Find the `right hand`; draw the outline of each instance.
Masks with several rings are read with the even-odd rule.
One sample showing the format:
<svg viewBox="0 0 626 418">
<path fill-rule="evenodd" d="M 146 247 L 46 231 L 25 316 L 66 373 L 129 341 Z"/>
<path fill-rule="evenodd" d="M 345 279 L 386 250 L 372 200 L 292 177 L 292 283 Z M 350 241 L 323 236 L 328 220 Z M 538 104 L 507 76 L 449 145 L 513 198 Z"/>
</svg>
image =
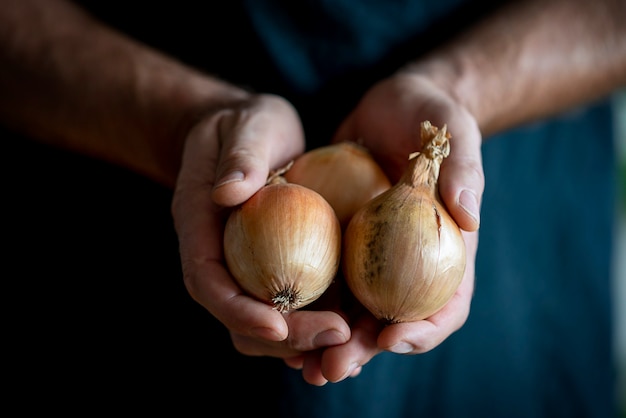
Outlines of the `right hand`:
<svg viewBox="0 0 626 418">
<path fill-rule="evenodd" d="M 186 288 L 192 297 L 222 323 L 229 331 L 235 348 L 245 355 L 278 357 L 286 360 L 320 348 L 343 343 L 350 339 L 350 328 L 341 315 L 331 311 L 295 311 L 284 314 L 244 293 L 228 272 L 223 253 L 223 231 L 225 219 L 230 208 L 244 202 L 264 185 L 270 170 L 283 166 L 304 151 L 304 136 L 299 118 L 293 107 L 281 97 L 267 95 L 252 95 L 247 99 L 219 109 L 211 109 L 192 126 L 186 137 L 181 166 L 173 197 L 172 212 L 179 241 L 181 261 Z M 309 383 L 325 384 L 323 379 Z"/>
<path fill-rule="evenodd" d="M 364 309 L 353 309 L 350 317 L 352 337 L 348 343 L 324 350 L 321 360 L 323 376 L 334 382 L 344 379 L 367 364 L 373 357 L 385 351 L 403 354 L 420 354 L 430 351 L 463 326 L 469 315 L 475 280 L 475 262 L 478 244 L 479 211 L 484 185 L 481 151 L 482 137 L 474 118 L 450 93 L 433 82 L 432 78 L 418 73 L 400 72 L 374 85 L 362 98 L 356 107 L 337 130 L 334 141 L 356 140 L 366 147 L 378 161 L 394 185 L 409 164 L 408 154 L 421 150 L 420 123 L 427 119 L 440 128 L 446 123 L 452 136 L 450 154 L 442 164 L 438 184 L 439 192 L 450 214 L 462 230 L 466 248 L 466 268 L 461 284 L 449 302 L 440 310 L 428 318 L 418 321 L 392 324 L 385 327 Z M 467 206 L 461 205 L 463 192 L 475 197 L 475 203 Z M 320 360 L 314 358 L 307 363 L 317 364 Z"/>
</svg>

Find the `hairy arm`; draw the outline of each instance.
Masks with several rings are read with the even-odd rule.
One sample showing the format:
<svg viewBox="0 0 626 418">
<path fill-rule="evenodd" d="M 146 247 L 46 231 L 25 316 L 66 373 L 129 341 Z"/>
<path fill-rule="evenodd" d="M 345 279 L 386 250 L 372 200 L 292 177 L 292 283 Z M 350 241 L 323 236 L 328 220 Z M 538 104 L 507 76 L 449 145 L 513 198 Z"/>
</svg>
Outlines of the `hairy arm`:
<svg viewBox="0 0 626 418">
<path fill-rule="evenodd" d="M 524 122 L 551 115 L 564 109 L 601 98 L 626 83 L 626 26 L 624 22 L 626 3 L 622 0 L 603 0 L 591 2 L 584 0 L 531 0 L 512 2 L 486 19 L 480 24 L 424 59 L 407 66 L 407 71 L 428 75 L 447 91 L 475 117 L 484 137 Z"/>
<path fill-rule="evenodd" d="M 179 167 L 184 137 L 190 124 L 199 112 L 247 97 L 242 90 L 197 72 L 98 23 L 71 2 L 59 0 L 6 0 L 3 5 L 0 19 L 0 121 L 14 129 L 56 146 L 61 146 L 127 167 L 170 187 L 174 184 Z"/>
</svg>

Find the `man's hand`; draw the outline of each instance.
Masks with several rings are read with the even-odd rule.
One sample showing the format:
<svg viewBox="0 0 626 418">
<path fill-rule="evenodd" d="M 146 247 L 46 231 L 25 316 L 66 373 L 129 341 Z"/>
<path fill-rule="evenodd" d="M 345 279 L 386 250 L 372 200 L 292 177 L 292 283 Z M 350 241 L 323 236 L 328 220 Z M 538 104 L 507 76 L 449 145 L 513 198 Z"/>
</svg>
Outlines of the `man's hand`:
<svg viewBox="0 0 626 418">
<path fill-rule="evenodd" d="M 423 77 L 401 73 L 379 83 L 368 92 L 357 107 L 341 126 L 334 139 L 338 141 L 347 140 L 358 141 L 371 151 L 393 182 L 397 181 L 408 164 L 409 154 L 420 150 L 420 122 L 428 120 L 438 127 L 446 124 L 451 135 L 451 153 L 442 163 L 439 181 L 439 192 L 451 215 L 462 229 L 466 247 L 466 270 L 461 284 L 452 298 L 440 311 L 425 320 L 383 326 L 368 313 L 361 309 L 351 318 L 352 338 L 348 343 L 326 349 L 319 356 L 309 355 L 302 363 L 305 375 L 312 379 L 318 369 L 322 376 L 330 381 L 338 381 L 359 373 L 360 368 L 380 352 L 387 351 L 404 354 L 414 354 L 423 353 L 434 348 L 464 324 L 469 314 L 474 285 L 474 267 L 478 241 L 479 213 L 480 201 L 484 188 L 484 179 L 481 156 L 481 136 L 476 123 L 468 112 L 443 91 Z"/>
<path fill-rule="evenodd" d="M 263 186 L 271 169 L 283 166 L 303 151 L 304 139 L 299 119 L 294 109 L 284 99 L 268 95 L 257 95 L 235 105 L 209 112 L 194 125 L 186 139 L 181 168 L 175 190 L 172 211 L 180 243 L 180 250 L 185 283 L 191 296 L 229 329 L 235 349 L 246 355 L 290 358 L 308 351 L 346 342 L 350 337 L 350 329 L 342 316 L 330 311 L 295 311 L 282 314 L 270 306 L 247 295 L 236 284 L 226 268 L 223 253 L 223 227 L 229 208 L 244 202 Z"/>
</svg>

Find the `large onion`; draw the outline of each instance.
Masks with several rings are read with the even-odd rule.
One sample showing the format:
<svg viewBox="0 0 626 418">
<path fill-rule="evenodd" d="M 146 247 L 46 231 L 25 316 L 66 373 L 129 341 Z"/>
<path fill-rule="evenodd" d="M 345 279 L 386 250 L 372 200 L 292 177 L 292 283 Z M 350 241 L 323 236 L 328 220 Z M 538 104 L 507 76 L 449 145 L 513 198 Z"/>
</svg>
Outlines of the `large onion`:
<svg viewBox="0 0 626 418">
<path fill-rule="evenodd" d="M 440 130 L 427 121 L 422 123 L 421 132 L 423 145 L 420 153 L 413 154 L 408 168 L 398 183 L 369 202 L 354 215 L 344 234 L 343 270 L 348 286 L 357 299 L 377 318 L 388 323 L 415 321 L 429 317 L 443 307 L 450 299 L 460 284 L 465 270 L 465 245 L 459 228 L 447 211 L 438 194 L 437 184 L 441 162 L 449 154 L 450 138 L 445 126 Z"/>
<path fill-rule="evenodd" d="M 304 307 L 320 297 L 332 282 L 339 267 L 341 248 L 341 230 L 339 222 L 332 208 L 326 200 L 316 192 L 303 186 L 287 182 L 280 174 L 273 174 L 266 185 L 229 215 L 224 232 L 224 254 L 230 273 L 247 293 L 273 306 L 281 312 Z"/>
</svg>

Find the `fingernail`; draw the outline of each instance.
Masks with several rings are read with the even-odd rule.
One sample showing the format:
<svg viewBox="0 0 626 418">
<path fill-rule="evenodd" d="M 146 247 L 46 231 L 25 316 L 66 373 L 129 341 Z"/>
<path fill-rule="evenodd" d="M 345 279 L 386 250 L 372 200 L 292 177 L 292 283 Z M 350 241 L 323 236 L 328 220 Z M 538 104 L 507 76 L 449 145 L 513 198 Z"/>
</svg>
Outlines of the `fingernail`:
<svg viewBox="0 0 626 418">
<path fill-rule="evenodd" d="M 356 368 L 350 373 L 350 377 L 352 378 L 356 377 L 360 374 L 362 370 L 362 366 L 360 366 Z"/>
<path fill-rule="evenodd" d="M 257 337 L 271 341 L 281 341 L 285 339 L 285 337 L 277 333 L 274 329 L 266 327 L 257 327 L 252 329 L 251 330 L 251 334 Z"/>
<path fill-rule="evenodd" d="M 345 343 L 347 340 L 343 334 L 336 330 L 328 330 L 317 334 L 314 340 L 315 345 L 319 347 L 337 345 Z"/>
<path fill-rule="evenodd" d="M 230 183 L 242 181 L 244 180 L 244 176 L 243 172 L 239 171 L 234 171 L 229 173 L 228 173 L 217 181 L 213 188 L 216 188 L 221 187 L 225 185 Z"/>
<path fill-rule="evenodd" d="M 476 223 L 480 222 L 479 221 L 479 208 L 477 199 L 474 193 L 466 189 L 461 192 L 459 198 L 459 205 L 469 216 L 473 218 Z"/>
<path fill-rule="evenodd" d="M 340 380 L 343 380 L 351 376 L 354 371 L 361 367 L 358 363 L 351 363 L 346 372 L 342 377 Z"/>
<path fill-rule="evenodd" d="M 406 354 L 411 352 L 415 349 L 413 345 L 406 342 L 401 342 L 391 347 L 390 350 L 391 352 L 399 354 Z"/>
</svg>

